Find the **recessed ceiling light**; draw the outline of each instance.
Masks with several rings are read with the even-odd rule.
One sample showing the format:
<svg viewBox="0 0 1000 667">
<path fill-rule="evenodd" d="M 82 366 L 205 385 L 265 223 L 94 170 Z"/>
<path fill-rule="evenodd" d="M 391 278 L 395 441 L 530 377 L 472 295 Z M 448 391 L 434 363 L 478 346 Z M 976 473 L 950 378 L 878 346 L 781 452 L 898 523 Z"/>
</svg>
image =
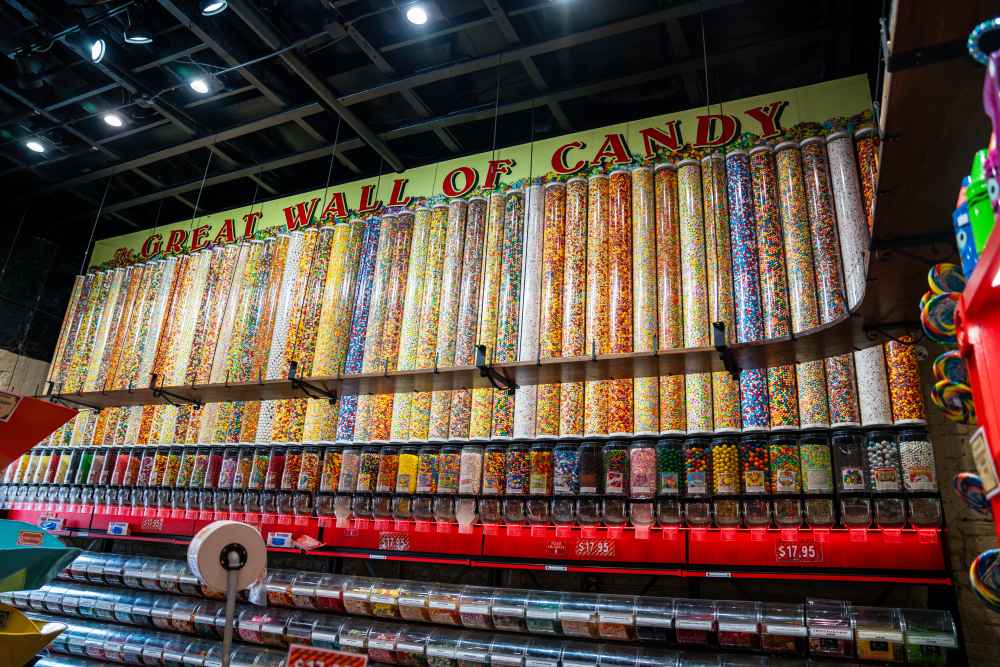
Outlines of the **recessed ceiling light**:
<svg viewBox="0 0 1000 667">
<path fill-rule="evenodd" d="M 197 78 L 190 81 L 189 85 L 194 91 L 200 94 L 207 94 L 210 88 L 208 82 L 203 78 Z"/>
<path fill-rule="evenodd" d="M 44 145 L 40 142 L 36 140 L 28 140 L 25 145 L 28 149 L 34 152 L 39 153 L 44 153 L 45 149 Z"/>
<path fill-rule="evenodd" d="M 416 25 L 424 25 L 428 20 L 428 16 L 427 12 L 422 5 L 416 4 L 408 8 L 405 15 L 408 21 Z"/>
<path fill-rule="evenodd" d="M 113 127 L 117 128 L 123 126 L 123 119 L 118 114 L 114 113 L 108 113 L 103 116 L 104 122 Z"/>
<path fill-rule="evenodd" d="M 203 0 L 200 4 L 201 14 L 205 16 L 213 16 L 221 13 L 228 8 L 228 2 L 225 0 Z"/>
</svg>

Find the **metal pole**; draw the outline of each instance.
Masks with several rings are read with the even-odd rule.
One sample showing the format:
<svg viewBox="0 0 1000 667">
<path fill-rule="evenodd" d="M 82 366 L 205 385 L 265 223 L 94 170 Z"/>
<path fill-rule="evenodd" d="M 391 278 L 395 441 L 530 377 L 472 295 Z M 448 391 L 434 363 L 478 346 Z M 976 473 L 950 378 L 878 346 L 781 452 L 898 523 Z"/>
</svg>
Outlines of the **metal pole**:
<svg viewBox="0 0 1000 667">
<path fill-rule="evenodd" d="M 239 557 L 235 552 L 230 552 L 227 557 L 232 568 L 228 570 L 227 583 L 227 591 L 225 613 L 225 621 L 221 662 L 221 667 L 230 667 L 230 656 L 233 633 L 237 584 L 241 565 Z"/>
</svg>

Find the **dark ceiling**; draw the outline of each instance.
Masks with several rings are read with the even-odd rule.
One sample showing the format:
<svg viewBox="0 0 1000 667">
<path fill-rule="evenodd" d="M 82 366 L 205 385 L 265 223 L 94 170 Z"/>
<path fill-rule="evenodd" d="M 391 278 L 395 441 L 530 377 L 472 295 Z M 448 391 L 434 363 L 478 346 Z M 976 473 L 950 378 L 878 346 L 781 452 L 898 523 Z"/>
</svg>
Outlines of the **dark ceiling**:
<svg viewBox="0 0 1000 667">
<path fill-rule="evenodd" d="M 60 312 L 91 235 L 99 203 L 107 195 L 95 236 L 101 238 L 190 217 L 195 206 L 204 213 L 323 186 L 333 145 L 339 146 L 331 180 L 338 182 L 491 149 L 496 105 L 500 107 L 495 140 L 501 146 L 705 104 L 707 91 L 711 101 L 733 99 L 876 70 L 881 3 L 825 0 L 806 3 L 787 0 L 426 0 L 430 21 L 415 27 L 403 17 L 410 0 L 230 0 L 227 12 L 204 18 L 194 0 L 0 0 L 0 42 L 8 56 L 34 50 L 29 74 L 11 57 L 0 59 L 0 178 L 7 197 L 8 222 L 0 230 L 0 257 L 12 256 L 0 271 L 0 320 L 35 306 L 22 287 L 11 287 L 12 273 L 39 272 L 39 261 L 53 265 L 52 275 L 28 291 L 51 316 Z M 109 40 L 108 56 L 92 65 L 73 28 L 81 25 Z M 122 33 L 130 19 L 147 21 L 156 37 L 150 45 L 124 44 Z M 216 74 L 211 93 L 201 96 L 186 85 L 192 77 Z M 16 347 L 24 326 L 0 327 L 0 347 Z M 101 117 L 114 110 L 126 121 L 120 129 L 108 126 Z M 49 149 L 40 155 L 25 148 L 29 139 L 41 140 Z"/>
</svg>

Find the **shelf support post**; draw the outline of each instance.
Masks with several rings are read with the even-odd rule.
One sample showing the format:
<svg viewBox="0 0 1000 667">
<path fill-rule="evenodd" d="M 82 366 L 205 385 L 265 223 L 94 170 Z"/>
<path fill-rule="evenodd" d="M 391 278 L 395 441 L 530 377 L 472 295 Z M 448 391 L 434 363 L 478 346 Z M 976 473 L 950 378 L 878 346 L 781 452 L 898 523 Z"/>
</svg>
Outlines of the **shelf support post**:
<svg viewBox="0 0 1000 667">
<path fill-rule="evenodd" d="M 492 386 L 496 389 L 505 391 L 509 394 L 513 395 L 518 386 L 514 381 L 499 372 L 490 364 L 486 364 L 486 345 L 476 345 L 475 350 L 475 364 L 479 371 L 481 376 L 489 379 Z"/>
</svg>

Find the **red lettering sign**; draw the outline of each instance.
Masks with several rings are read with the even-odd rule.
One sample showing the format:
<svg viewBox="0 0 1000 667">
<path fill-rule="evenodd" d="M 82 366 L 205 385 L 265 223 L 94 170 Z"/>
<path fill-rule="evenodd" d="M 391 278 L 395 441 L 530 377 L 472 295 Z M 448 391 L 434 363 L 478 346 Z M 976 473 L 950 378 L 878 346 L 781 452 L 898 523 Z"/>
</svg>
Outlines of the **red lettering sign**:
<svg viewBox="0 0 1000 667">
<path fill-rule="evenodd" d="M 473 168 L 466 166 L 461 166 L 449 172 L 446 176 L 442 184 L 442 190 L 445 195 L 449 197 L 459 197 L 465 195 L 474 188 L 478 181 L 478 172 Z M 457 185 L 461 177 L 462 186 Z"/>
<path fill-rule="evenodd" d="M 406 206 L 413 198 L 408 196 L 404 197 L 403 194 L 405 187 L 408 182 L 408 179 L 394 179 L 393 186 L 388 206 Z"/>
<path fill-rule="evenodd" d="M 671 152 L 679 150 L 682 144 L 680 130 L 680 120 L 674 120 L 667 122 L 665 131 L 655 127 L 645 128 L 640 130 L 640 134 L 642 138 L 646 158 L 651 158 L 655 156 L 657 147 L 661 147 Z"/>
<path fill-rule="evenodd" d="M 311 200 L 308 204 L 305 202 L 299 202 L 292 206 L 286 207 L 283 210 L 288 231 L 294 231 L 300 227 L 309 225 L 320 199 L 321 198 L 317 197 Z"/>
<path fill-rule="evenodd" d="M 699 115 L 695 147 L 722 147 L 734 140 L 738 134 L 740 125 L 738 119 L 734 116 L 726 114 Z"/>
<path fill-rule="evenodd" d="M 234 219 L 226 219 L 212 243 L 216 245 L 235 242 L 235 238 Z"/>
<path fill-rule="evenodd" d="M 579 141 L 572 141 L 557 148 L 552 155 L 551 162 L 552 170 L 558 174 L 566 175 L 576 173 L 585 167 L 586 163 L 584 160 L 579 160 L 571 166 L 566 163 L 566 155 L 570 149 L 583 149 L 586 143 Z"/>
<path fill-rule="evenodd" d="M 778 101 L 765 105 L 749 109 L 745 111 L 746 114 L 760 123 L 761 127 L 761 138 L 764 139 L 775 136 L 781 133 L 780 120 L 780 114 L 787 105 L 787 101 Z"/>
<path fill-rule="evenodd" d="M 192 230 L 191 249 L 192 252 L 200 250 L 208 246 L 210 242 L 206 239 L 210 230 L 210 225 L 204 225 Z"/>
</svg>

